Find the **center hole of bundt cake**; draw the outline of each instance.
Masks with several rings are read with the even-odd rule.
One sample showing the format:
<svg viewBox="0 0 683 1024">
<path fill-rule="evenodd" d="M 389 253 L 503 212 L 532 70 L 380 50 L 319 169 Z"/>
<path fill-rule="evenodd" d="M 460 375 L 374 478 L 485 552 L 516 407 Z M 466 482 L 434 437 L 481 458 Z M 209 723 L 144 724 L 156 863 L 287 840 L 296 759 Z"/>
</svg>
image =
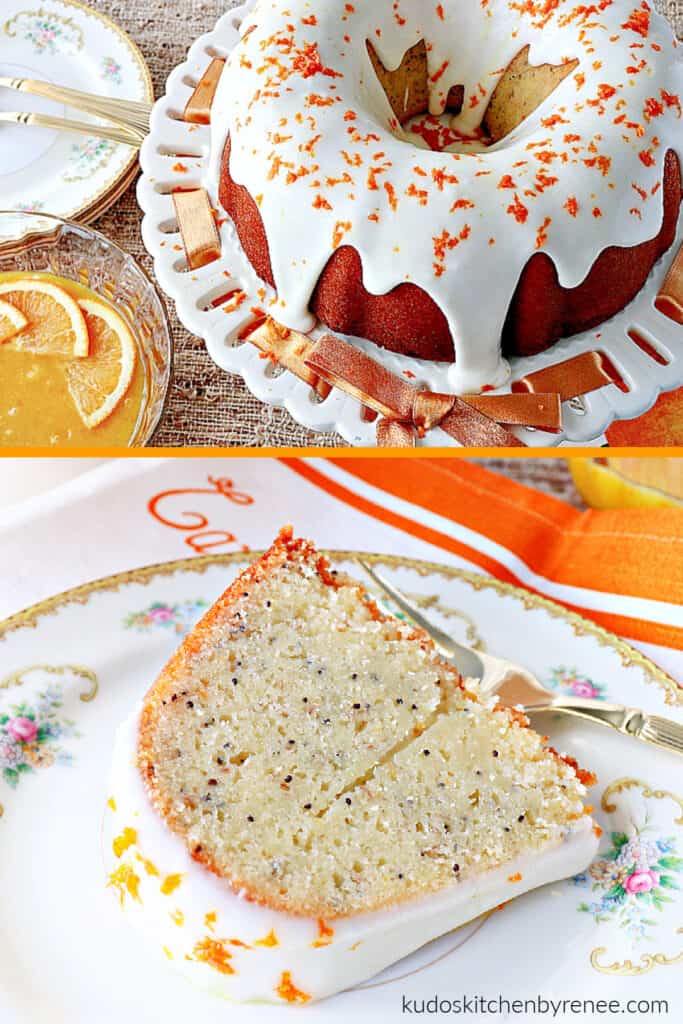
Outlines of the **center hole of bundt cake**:
<svg viewBox="0 0 683 1024">
<path fill-rule="evenodd" d="M 450 120 L 462 110 L 464 97 L 464 85 L 453 86 L 449 91 L 444 113 L 440 116 L 430 114 L 430 91 L 427 44 L 422 40 L 407 51 L 399 67 L 392 71 L 386 69 L 371 42 L 367 41 L 367 49 L 374 71 L 394 113 L 399 127 L 394 133 L 405 142 L 406 136 L 418 147 L 441 151 L 456 146 L 480 148 L 487 143 L 484 132 L 478 129 L 476 134 L 465 136 L 451 127 Z"/>
<path fill-rule="evenodd" d="M 422 39 L 408 50 L 396 70 L 387 70 L 372 43 L 367 41 L 368 54 L 375 73 L 396 118 L 396 136 L 404 141 L 408 139 L 419 147 L 437 151 L 462 152 L 481 151 L 505 138 L 539 107 L 543 102 L 578 65 L 578 60 L 568 60 L 558 65 L 545 64 L 533 65 L 528 62 L 530 46 L 525 46 L 508 65 L 498 82 L 487 104 L 483 105 L 480 123 L 465 133 L 452 123 L 462 111 L 466 101 L 464 85 L 458 84 L 449 88 L 443 115 L 430 114 L 430 75 L 427 43 Z"/>
</svg>

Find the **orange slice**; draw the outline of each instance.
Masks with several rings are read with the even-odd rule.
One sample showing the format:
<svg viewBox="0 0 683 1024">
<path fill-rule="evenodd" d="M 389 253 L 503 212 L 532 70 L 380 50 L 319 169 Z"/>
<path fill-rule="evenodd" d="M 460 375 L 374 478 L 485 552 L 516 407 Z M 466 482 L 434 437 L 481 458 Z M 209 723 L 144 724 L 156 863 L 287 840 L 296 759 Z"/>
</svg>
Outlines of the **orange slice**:
<svg viewBox="0 0 683 1024">
<path fill-rule="evenodd" d="M 85 319 L 76 301 L 58 286 L 41 280 L 27 278 L 0 283 L 0 297 L 17 309 L 28 320 L 28 326 L 10 342 L 11 348 L 42 355 L 87 357 L 89 350 L 89 339 Z"/>
<path fill-rule="evenodd" d="M 9 340 L 22 331 L 28 324 L 28 320 L 21 311 L 4 300 L 0 300 L 0 344 Z"/>
<path fill-rule="evenodd" d="M 115 310 L 105 303 L 94 300 L 81 300 L 78 304 L 86 322 L 90 340 L 90 357 L 84 360 L 72 360 L 65 364 L 64 371 L 69 391 L 81 418 L 86 427 L 93 429 L 106 420 L 122 402 L 130 385 L 135 367 L 136 351 L 134 338 L 124 320 Z"/>
</svg>

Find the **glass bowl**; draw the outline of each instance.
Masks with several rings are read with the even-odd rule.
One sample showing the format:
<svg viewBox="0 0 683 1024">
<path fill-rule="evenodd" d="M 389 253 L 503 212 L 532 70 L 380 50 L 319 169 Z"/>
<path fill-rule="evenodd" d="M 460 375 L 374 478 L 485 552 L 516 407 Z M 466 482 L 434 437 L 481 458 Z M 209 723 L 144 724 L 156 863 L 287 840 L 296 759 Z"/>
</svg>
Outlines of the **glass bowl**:
<svg viewBox="0 0 683 1024">
<path fill-rule="evenodd" d="M 91 228 L 42 213 L 0 210 L 0 272 L 44 272 L 70 279 L 109 300 L 127 320 L 137 342 L 144 376 L 142 407 L 127 447 L 142 447 L 150 443 L 163 413 L 172 378 L 173 346 L 166 308 L 154 284 L 133 257 L 103 235 Z M 96 430 L 93 435 L 92 446 L 98 446 Z"/>
</svg>

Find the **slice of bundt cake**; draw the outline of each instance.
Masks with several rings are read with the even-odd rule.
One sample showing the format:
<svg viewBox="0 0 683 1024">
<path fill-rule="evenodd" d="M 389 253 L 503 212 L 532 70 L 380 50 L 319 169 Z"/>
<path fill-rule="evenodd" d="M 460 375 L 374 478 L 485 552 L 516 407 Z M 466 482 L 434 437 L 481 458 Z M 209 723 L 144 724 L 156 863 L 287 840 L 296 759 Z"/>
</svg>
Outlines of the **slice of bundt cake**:
<svg viewBox="0 0 683 1024">
<path fill-rule="evenodd" d="M 332 570 L 309 542 L 295 539 L 285 528 L 268 552 L 231 585 L 182 645 L 146 696 L 140 720 L 137 757 L 139 770 L 156 810 L 185 842 L 192 856 L 249 898 L 275 909 L 328 920 L 386 907 L 448 887 L 493 868 L 556 847 L 584 814 L 583 798 L 590 776 L 548 748 L 521 714 L 485 704 L 452 667 L 438 659 L 429 638 L 406 623 L 384 615 L 357 582 Z"/>
</svg>

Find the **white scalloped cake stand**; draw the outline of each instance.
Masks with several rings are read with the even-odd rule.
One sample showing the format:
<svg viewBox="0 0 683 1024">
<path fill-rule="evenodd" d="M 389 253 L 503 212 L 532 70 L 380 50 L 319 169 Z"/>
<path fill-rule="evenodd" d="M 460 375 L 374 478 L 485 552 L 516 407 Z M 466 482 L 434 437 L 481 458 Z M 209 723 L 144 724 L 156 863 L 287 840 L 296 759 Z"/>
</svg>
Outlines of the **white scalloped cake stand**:
<svg viewBox="0 0 683 1024">
<path fill-rule="evenodd" d="M 214 29 L 194 42 L 185 61 L 170 74 L 164 95 L 154 107 L 150 134 L 142 148 L 138 199 L 145 216 L 142 225 L 143 240 L 154 261 L 156 275 L 163 290 L 174 299 L 180 319 L 188 330 L 203 339 L 213 360 L 223 369 L 240 375 L 257 399 L 286 408 L 299 423 L 317 431 L 338 431 L 351 446 L 375 446 L 375 425 L 361 421 L 359 403 L 336 389 L 322 403 L 305 383 L 260 357 L 258 349 L 239 338 L 253 315 L 250 309 L 264 305 L 257 292 L 264 287 L 248 263 L 230 219 L 221 225 L 222 259 L 191 273 L 185 261 L 172 202 L 173 189 L 205 186 L 217 207 L 216 183 L 206 180 L 211 129 L 182 122 L 182 110 L 212 56 L 227 57 L 238 41 L 240 24 L 254 3 L 250 0 L 222 16 Z M 518 434 L 529 446 L 604 444 L 604 432 L 614 420 L 634 419 L 646 412 L 663 392 L 683 386 L 683 329 L 657 311 L 653 303 L 674 252 L 683 240 L 683 213 L 674 247 L 655 267 L 644 288 L 628 307 L 598 329 L 562 341 L 538 356 L 511 360 L 513 379 L 599 347 L 617 368 L 629 390 L 625 392 L 612 384 L 563 405 L 564 432 L 557 434 L 521 429 Z M 447 393 L 447 365 L 390 354 L 364 339 L 353 341 L 396 373 L 406 372 L 412 382 Z M 214 301 L 238 288 L 248 297 L 231 313 Z M 635 330 L 655 348 L 666 362 L 656 361 L 629 338 L 628 330 Z M 436 428 L 418 443 L 427 446 L 454 445 L 450 437 Z M 267 288 L 266 302 L 274 294 Z"/>
</svg>

